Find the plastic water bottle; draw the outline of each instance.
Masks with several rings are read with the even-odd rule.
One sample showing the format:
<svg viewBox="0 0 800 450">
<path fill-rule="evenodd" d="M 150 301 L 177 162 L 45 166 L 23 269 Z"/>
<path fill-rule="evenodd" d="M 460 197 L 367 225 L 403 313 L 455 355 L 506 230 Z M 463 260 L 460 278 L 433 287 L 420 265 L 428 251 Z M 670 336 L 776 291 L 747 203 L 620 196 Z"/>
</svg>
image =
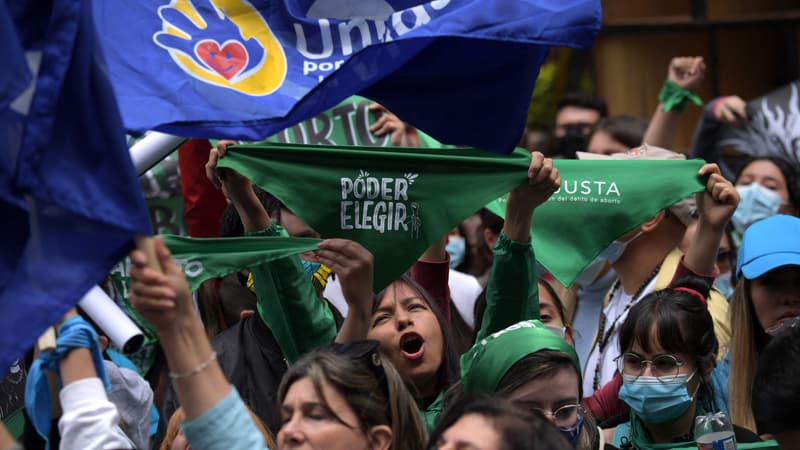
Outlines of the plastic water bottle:
<svg viewBox="0 0 800 450">
<path fill-rule="evenodd" d="M 695 422 L 694 435 L 699 450 L 736 450 L 737 446 L 735 440 L 732 424 L 726 414 L 722 412 L 718 412 L 696 417 Z"/>
</svg>

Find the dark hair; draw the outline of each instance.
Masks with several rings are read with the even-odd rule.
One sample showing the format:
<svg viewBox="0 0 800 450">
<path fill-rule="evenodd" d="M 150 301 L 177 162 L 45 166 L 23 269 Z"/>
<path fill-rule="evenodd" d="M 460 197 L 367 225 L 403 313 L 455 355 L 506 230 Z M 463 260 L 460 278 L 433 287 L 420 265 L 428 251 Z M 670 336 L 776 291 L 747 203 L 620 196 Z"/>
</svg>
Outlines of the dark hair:
<svg viewBox="0 0 800 450">
<path fill-rule="evenodd" d="M 460 379 L 459 355 L 456 350 L 451 332 L 442 312 L 436 303 L 422 286 L 421 286 L 412 279 L 409 274 L 405 274 L 396 281 L 400 281 L 406 284 L 426 303 L 435 316 L 441 332 L 443 345 L 442 359 L 437 374 L 437 391 L 442 391 L 447 389 Z M 373 315 L 379 307 L 388 290 L 393 285 L 390 285 L 375 295 L 373 303 L 372 311 Z M 412 388 L 412 394 L 416 390 Z"/>
<path fill-rule="evenodd" d="M 795 323 L 775 335 L 767 346 L 761 351 L 752 390 L 752 407 L 759 433 L 779 434 L 783 432 L 800 430 L 800 424 L 796 421 L 800 414 L 800 361 L 796 358 L 800 353 L 800 324 Z"/>
<path fill-rule="evenodd" d="M 564 94 L 557 104 L 556 109 L 556 114 L 565 107 L 574 107 L 593 110 L 598 112 L 601 118 L 607 117 L 608 113 L 607 105 L 605 101 L 587 92 L 579 91 L 572 91 Z"/>
<path fill-rule="evenodd" d="M 243 224 L 232 202 L 225 209 L 220 219 L 221 227 L 220 233 L 222 237 L 237 237 L 244 236 L 244 229 Z M 257 186 L 253 185 L 253 189 L 257 197 L 266 210 L 270 217 L 277 223 L 281 223 L 281 213 L 282 209 L 286 209 L 285 205 L 275 197 Z"/>
<path fill-rule="evenodd" d="M 548 378 L 557 375 L 563 368 L 568 368 L 574 371 L 578 376 L 578 398 L 575 400 L 579 401 L 583 398 L 581 376 L 571 358 L 566 354 L 562 352 L 551 350 L 542 350 L 530 354 L 519 360 L 509 369 L 498 383 L 496 391 L 499 394 L 506 397 L 530 381 L 541 378 Z"/>
<path fill-rule="evenodd" d="M 564 326 L 570 326 L 571 324 L 568 320 L 563 302 L 559 295 L 556 292 L 554 288 L 551 284 L 551 281 L 546 278 L 541 274 L 537 279 L 537 290 L 540 283 L 543 286 L 553 300 L 554 305 L 559 315 Z"/>
<path fill-rule="evenodd" d="M 790 163 L 779 157 L 766 156 L 764 157 L 757 157 L 746 159 L 738 169 L 736 173 L 735 181 L 738 181 L 743 171 L 752 163 L 758 161 L 769 161 L 778 167 L 785 179 L 789 196 L 789 200 L 793 207 L 800 210 L 800 174 L 796 168 Z"/>
<path fill-rule="evenodd" d="M 484 288 L 475 301 L 473 308 L 474 323 L 475 325 L 473 335 L 473 342 L 477 341 L 476 340 L 477 334 L 481 327 L 482 326 L 483 318 L 487 306 L 486 299 L 486 288 Z"/>
<path fill-rule="evenodd" d="M 610 135 L 613 139 L 630 148 L 638 147 L 642 144 L 646 130 L 648 126 L 647 121 L 638 116 L 629 114 L 623 114 L 603 118 L 596 126 L 594 132 L 602 131 Z"/>
<path fill-rule="evenodd" d="M 562 352 L 551 350 L 541 350 L 530 354 L 519 360 L 510 368 L 499 382 L 495 392 L 503 397 L 507 398 L 524 385 L 534 380 L 541 379 L 547 379 L 557 376 L 562 369 L 572 370 L 577 376 L 578 397 L 574 400 L 580 404 L 583 397 L 583 390 L 582 375 L 568 355 Z M 599 444 L 600 437 L 597 431 L 597 425 L 592 415 L 584 412 L 584 419 L 580 437 L 577 448 L 581 449 L 586 448 L 596 449 Z"/>
<path fill-rule="evenodd" d="M 462 222 L 458 224 L 456 228 L 460 236 L 464 239 L 465 245 L 464 260 L 454 269 L 467 274 L 474 264 L 473 259 L 475 258 L 474 253 L 466 234 L 466 229 Z"/>
<path fill-rule="evenodd" d="M 477 235 L 478 240 L 477 247 L 475 252 L 476 260 L 473 265 L 473 269 L 477 276 L 481 275 L 491 268 L 493 257 L 492 249 L 487 246 L 484 234 L 484 230 L 488 230 L 495 235 L 499 235 L 503 229 L 504 221 L 501 217 L 493 213 L 486 208 L 482 208 L 477 212 L 481 220 Z"/>
<path fill-rule="evenodd" d="M 711 288 L 703 279 L 695 276 L 687 276 L 678 280 L 672 287 L 650 293 L 632 307 L 620 330 L 620 353 L 628 352 L 637 342 L 645 352 L 650 352 L 652 347 L 650 340 L 653 327 L 659 344 L 666 352 L 683 354 L 691 357 L 702 379 L 704 377 L 702 369 L 715 361 L 719 346 L 714 331 L 713 321 L 706 305 L 696 295 L 674 289 L 683 287 L 694 290 L 707 299 Z M 704 399 L 710 400 L 713 396 L 703 394 Z M 708 383 L 702 383 L 707 387 Z"/>
<path fill-rule="evenodd" d="M 427 449 L 435 449 L 444 432 L 464 416 L 470 414 L 476 414 L 481 416 L 493 425 L 494 429 L 500 437 L 500 450 L 542 450 L 571 448 L 556 427 L 540 413 L 521 409 L 515 406 L 512 402 L 494 395 L 483 393 L 475 393 L 463 396 L 442 413 L 436 427 L 431 434 Z"/>
</svg>

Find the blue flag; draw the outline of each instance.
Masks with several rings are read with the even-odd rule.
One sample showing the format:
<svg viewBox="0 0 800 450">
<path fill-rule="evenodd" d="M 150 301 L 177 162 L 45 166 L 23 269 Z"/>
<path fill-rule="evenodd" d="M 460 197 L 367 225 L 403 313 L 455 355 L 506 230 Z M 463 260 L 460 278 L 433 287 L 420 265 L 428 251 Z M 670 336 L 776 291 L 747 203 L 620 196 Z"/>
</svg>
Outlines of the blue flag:
<svg viewBox="0 0 800 450">
<path fill-rule="evenodd" d="M 524 128 L 528 105 L 539 69 L 551 45 L 589 48 L 600 28 L 601 10 L 598 0 L 132 0 L 124 2 L 95 1 L 95 14 L 126 128 L 135 131 L 152 129 L 184 136 L 260 140 L 334 106 L 353 93 L 369 97 L 443 143 L 473 146 L 508 154 L 517 143 Z"/>
<path fill-rule="evenodd" d="M 49 326 L 53 324 L 94 285 L 101 281 L 115 263 L 129 250 L 135 233 L 150 234 L 150 227 L 140 187 L 128 153 L 121 121 L 97 42 L 89 0 L 54 0 L 43 5 L 39 2 L 0 2 L 0 46 L 9 63 L 5 68 L 14 76 L 0 76 L 0 207 L 3 229 L 0 239 L 0 373 L 4 373 L 12 362 L 34 344 L 37 337 Z"/>
</svg>

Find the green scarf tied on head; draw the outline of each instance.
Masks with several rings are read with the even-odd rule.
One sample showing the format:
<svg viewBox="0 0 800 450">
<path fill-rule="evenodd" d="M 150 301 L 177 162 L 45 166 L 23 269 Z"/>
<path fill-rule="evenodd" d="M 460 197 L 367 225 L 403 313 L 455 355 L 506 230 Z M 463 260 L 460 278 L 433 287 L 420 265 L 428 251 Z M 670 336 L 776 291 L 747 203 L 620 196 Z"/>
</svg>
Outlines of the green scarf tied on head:
<svg viewBox="0 0 800 450">
<path fill-rule="evenodd" d="M 546 328 L 539 320 L 527 320 L 516 323 L 485 338 L 473 345 L 461 358 L 461 385 L 462 392 L 495 392 L 498 384 L 513 365 L 528 355 L 544 350 L 550 350 L 563 353 L 570 357 L 579 375 L 581 371 L 579 359 L 574 349 L 562 338 Z"/>
</svg>

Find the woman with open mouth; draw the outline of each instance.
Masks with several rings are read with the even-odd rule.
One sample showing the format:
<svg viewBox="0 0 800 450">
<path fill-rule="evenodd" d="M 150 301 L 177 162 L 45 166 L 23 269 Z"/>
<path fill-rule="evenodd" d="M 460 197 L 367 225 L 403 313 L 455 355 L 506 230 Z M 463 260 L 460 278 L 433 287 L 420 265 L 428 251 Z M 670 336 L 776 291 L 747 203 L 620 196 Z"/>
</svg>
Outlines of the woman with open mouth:
<svg viewBox="0 0 800 450">
<path fill-rule="evenodd" d="M 350 308 L 336 340 L 341 343 L 365 338 L 378 340 L 382 353 L 393 363 L 415 394 L 427 426 L 432 429 L 442 409 L 442 396 L 460 377 L 458 355 L 453 346 L 448 324 L 436 302 L 416 283 L 408 276 L 403 276 L 373 297 L 367 298 L 364 285 L 368 284 L 371 292 L 372 256 L 356 242 L 338 239 L 322 241 L 317 255 L 320 262 L 328 266 L 342 278 L 343 291 Z M 549 198 L 560 187 L 560 178 L 550 159 L 546 159 L 541 153 L 533 153 L 528 173 L 529 181 L 509 193 L 504 228 L 494 250 L 494 265 L 487 289 L 487 307 L 476 337 L 477 342 L 493 333 L 522 320 L 539 317 L 539 306 L 532 248 L 530 244 L 530 229 L 534 209 Z M 359 283 L 355 282 L 359 272 Z"/>
</svg>

